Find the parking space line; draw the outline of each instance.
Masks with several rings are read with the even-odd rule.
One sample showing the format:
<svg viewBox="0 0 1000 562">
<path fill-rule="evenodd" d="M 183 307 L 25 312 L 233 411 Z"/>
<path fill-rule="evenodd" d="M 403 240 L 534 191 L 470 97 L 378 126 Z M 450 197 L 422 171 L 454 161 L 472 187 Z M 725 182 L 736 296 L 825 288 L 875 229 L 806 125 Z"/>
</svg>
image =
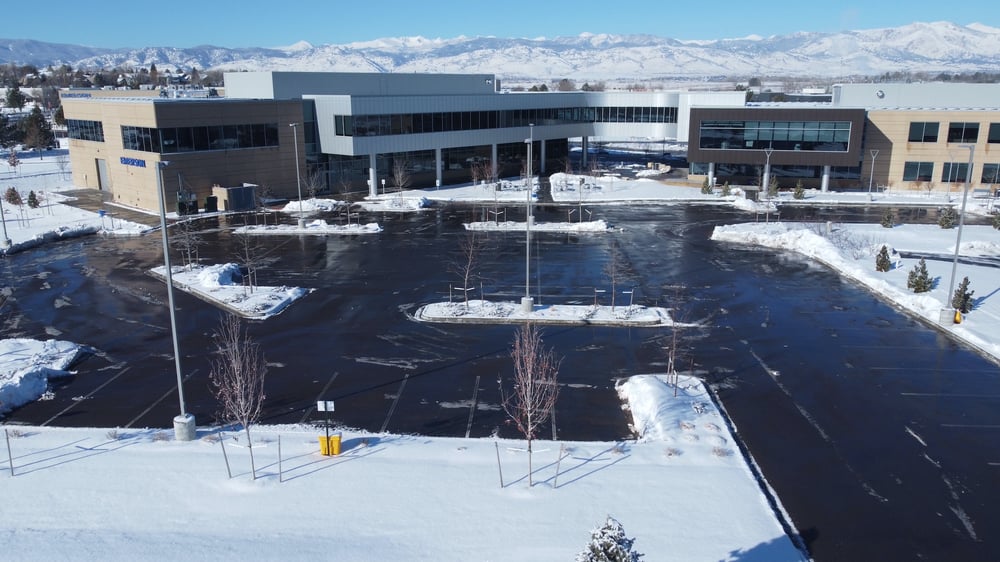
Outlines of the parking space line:
<svg viewBox="0 0 1000 562">
<path fill-rule="evenodd" d="M 175 393 L 177 389 L 176 387 L 171 387 L 171 388 L 133 419 L 129 421 L 129 423 L 123 427 L 126 428 L 131 428 L 136 422 L 147 414 L 161 402 L 173 393 Z M 183 378 L 183 382 L 185 382 L 199 370 L 196 369 Z"/>
<path fill-rule="evenodd" d="M 941 427 L 952 428 L 958 428 L 981 429 L 1000 429 L 1000 424 L 941 424 Z"/>
<path fill-rule="evenodd" d="M 315 403 L 324 399 L 328 390 L 334 381 L 339 376 L 339 371 L 334 373 L 316 398 L 316 400 L 311 406 L 307 408 L 299 423 L 300 424 L 304 424 L 309 416 L 312 414 L 315 409 Z"/>
<path fill-rule="evenodd" d="M 132 367 L 127 367 L 103 383 L 79 400 L 78 399 L 40 425 L 45 426 L 52 422 L 85 400 L 88 399 L 112 382 L 130 370 Z"/>
<path fill-rule="evenodd" d="M 386 430 L 391 417 L 393 414 L 402 394 L 404 388 L 409 377 L 409 373 L 404 375 L 404 376 L 396 395 L 379 432 L 383 434 Z"/>
<path fill-rule="evenodd" d="M 480 375 L 477 374 L 474 389 L 467 425 L 467 429 L 465 434 L 465 438 L 469 438 L 473 421 L 474 415 L 477 405 L 477 401 L 478 389 L 480 381 Z"/>
<path fill-rule="evenodd" d="M 971 398 L 994 399 L 1000 399 L 1000 394 L 977 394 L 971 393 L 967 394 L 935 393 L 905 392 L 901 392 L 900 396 L 917 397 L 934 397 L 957 398 Z"/>
</svg>

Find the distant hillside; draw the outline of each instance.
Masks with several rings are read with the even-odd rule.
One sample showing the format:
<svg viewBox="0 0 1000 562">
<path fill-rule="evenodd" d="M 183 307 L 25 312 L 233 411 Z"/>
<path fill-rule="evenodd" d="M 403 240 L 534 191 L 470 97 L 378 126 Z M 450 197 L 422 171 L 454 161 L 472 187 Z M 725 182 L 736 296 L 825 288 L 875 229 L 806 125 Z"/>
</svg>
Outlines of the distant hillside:
<svg viewBox="0 0 1000 562">
<path fill-rule="evenodd" d="M 104 49 L 21 40 L 0 40 L 0 62 L 33 65 L 43 68 L 67 63 L 75 68 L 149 67 L 209 70 L 259 70 L 492 73 L 508 79 L 643 80 L 737 76 L 812 76 L 875 75 L 890 72 L 996 72 L 1000 67 L 1000 29 L 977 24 L 961 26 L 946 22 L 916 23 L 894 28 L 826 33 L 800 33 L 762 38 L 686 41 L 650 35 L 585 35 L 544 39 L 480 37 L 431 40 L 419 37 L 389 38 L 351 44 L 314 46 L 304 42 L 281 48 L 229 48 L 206 46 L 189 48 L 149 47 L 125 49 Z"/>
</svg>

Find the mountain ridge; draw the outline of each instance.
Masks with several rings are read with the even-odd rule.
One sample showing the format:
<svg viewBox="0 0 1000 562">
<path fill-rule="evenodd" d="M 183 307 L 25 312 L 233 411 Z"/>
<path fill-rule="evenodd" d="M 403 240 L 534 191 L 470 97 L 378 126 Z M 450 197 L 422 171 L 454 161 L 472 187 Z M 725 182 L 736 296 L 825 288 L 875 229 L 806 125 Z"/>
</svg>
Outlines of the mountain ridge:
<svg viewBox="0 0 1000 562">
<path fill-rule="evenodd" d="M 268 70 L 424 73 L 491 73 L 509 79 L 619 80 L 623 79 L 706 78 L 725 76 L 818 76 L 873 75 L 889 72 L 996 72 L 1000 65 L 1000 29 L 978 23 L 962 26 L 949 22 L 916 22 L 899 27 L 837 32 L 803 32 L 765 37 L 752 35 L 736 39 L 682 40 L 652 35 L 618 35 L 586 32 L 576 36 L 531 39 L 488 36 L 444 38 L 390 37 L 350 43 L 314 45 L 303 40 L 284 47 L 229 48 L 211 45 L 183 48 L 164 46 L 111 49 L 19 39 L 0 39 L 0 62 L 43 67 L 68 64 L 76 68 L 143 68 L 155 64 L 161 68 L 246 71 Z"/>
</svg>

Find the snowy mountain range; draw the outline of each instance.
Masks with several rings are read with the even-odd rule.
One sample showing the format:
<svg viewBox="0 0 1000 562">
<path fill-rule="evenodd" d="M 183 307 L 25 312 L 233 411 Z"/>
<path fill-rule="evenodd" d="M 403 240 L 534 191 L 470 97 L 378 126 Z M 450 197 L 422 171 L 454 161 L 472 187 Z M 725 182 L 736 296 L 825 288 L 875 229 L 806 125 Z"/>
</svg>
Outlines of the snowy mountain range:
<svg viewBox="0 0 1000 562">
<path fill-rule="evenodd" d="M 831 33 L 802 32 L 789 35 L 715 40 L 678 40 L 659 36 L 586 34 L 548 39 L 469 37 L 430 39 L 419 37 L 388 38 L 345 44 L 312 45 L 305 42 L 278 48 L 230 48 L 206 46 L 187 48 L 157 47 L 109 49 L 21 40 L 0 39 L 0 62 L 40 66 L 68 64 L 76 68 L 148 67 L 153 63 L 162 69 L 315 71 L 493 73 L 509 81 L 540 79 L 606 80 L 610 81 L 707 78 L 727 76 L 821 76 L 875 75 L 887 72 L 1000 72 L 1000 29 L 976 23 L 962 26 L 947 22 L 917 23 L 899 27 Z"/>
</svg>

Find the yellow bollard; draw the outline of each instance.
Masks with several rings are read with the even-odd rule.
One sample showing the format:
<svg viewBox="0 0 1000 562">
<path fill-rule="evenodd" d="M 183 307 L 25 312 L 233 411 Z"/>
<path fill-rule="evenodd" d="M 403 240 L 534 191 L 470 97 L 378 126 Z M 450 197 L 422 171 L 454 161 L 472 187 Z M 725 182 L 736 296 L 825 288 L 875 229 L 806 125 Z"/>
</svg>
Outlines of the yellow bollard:
<svg viewBox="0 0 1000 562">
<path fill-rule="evenodd" d="M 960 310 L 956 310 L 955 312 L 954 319 L 954 323 L 959 325 L 962 321 L 962 314 Z"/>
<path fill-rule="evenodd" d="M 320 450 L 321 455 L 326 456 L 330 456 L 330 451 L 329 444 L 330 442 L 328 438 L 321 435 L 318 439 L 319 440 Z"/>
<path fill-rule="evenodd" d="M 341 450 L 341 436 L 339 435 L 329 437 L 329 448 L 330 454 L 336 456 L 340 454 Z"/>
</svg>

